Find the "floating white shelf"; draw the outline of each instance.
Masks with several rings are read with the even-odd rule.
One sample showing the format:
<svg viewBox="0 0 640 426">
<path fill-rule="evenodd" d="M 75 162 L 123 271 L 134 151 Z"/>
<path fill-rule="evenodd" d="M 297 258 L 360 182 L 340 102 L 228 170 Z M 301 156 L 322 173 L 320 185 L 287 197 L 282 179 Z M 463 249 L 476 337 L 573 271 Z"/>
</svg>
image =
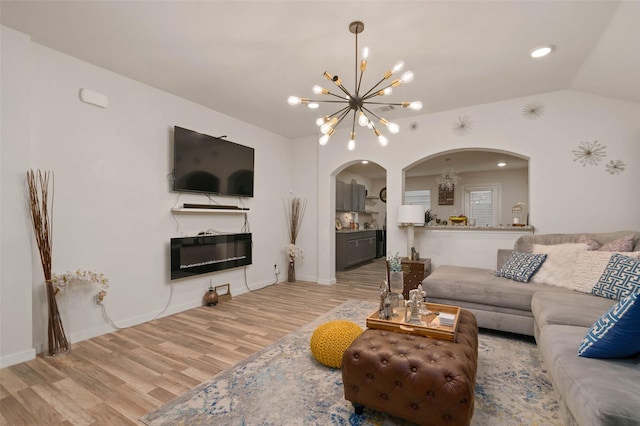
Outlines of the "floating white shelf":
<svg viewBox="0 0 640 426">
<path fill-rule="evenodd" d="M 172 208 L 171 211 L 175 213 L 195 213 L 224 214 L 233 214 L 246 213 L 250 213 L 250 210 L 232 209 L 212 209 L 204 208 L 206 209 L 190 208 Z"/>
</svg>

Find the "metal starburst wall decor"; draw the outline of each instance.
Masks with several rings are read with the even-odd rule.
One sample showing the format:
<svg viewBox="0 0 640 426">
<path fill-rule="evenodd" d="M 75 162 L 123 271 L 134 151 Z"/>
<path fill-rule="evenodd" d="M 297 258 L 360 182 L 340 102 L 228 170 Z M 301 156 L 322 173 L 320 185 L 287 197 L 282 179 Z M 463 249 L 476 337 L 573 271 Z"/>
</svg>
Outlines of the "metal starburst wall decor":
<svg viewBox="0 0 640 426">
<path fill-rule="evenodd" d="M 582 141 L 577 149 L 572 151 L 575 157 L 573 161 L 577 161 L 581 163 L 584 168 L 587 165 L 594 166 L 598 165 L 601 160 L 606 156 L 606 146 L 602 145 L 596 140 L 592 142 Z"/>
<path fill-rule="evenodd" d="M 455 134 L 459 136 L 463 136 L 469 133 L 473 127 L 473 123 L 468 115 L 459 116 L 458 119 L 452 123 L 452 129 Z"/>
<path fill-rule="evenodd" d="M 529 103 L 523 107 L 522 112 L 523 117 L 530 120 L 534 120 L 541 117 L 544 113 L 545 108 L 544 105 L 537 103 Z"/>
<path fill-rule="evenodd" d="M 621 160 L 611 160 L 606 165 L 606 171 L 611 175 L 618 174 L 622 173 L 625 169 L 625 163 Z"/>
</svg>

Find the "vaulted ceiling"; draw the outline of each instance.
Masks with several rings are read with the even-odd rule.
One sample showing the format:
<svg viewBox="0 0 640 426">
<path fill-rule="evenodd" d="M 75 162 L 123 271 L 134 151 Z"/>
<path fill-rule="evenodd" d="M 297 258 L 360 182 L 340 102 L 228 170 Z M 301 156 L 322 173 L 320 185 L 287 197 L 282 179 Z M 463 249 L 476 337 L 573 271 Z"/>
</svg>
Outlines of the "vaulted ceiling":
<svg viewBox="0 0 640 426">
<path fill-rule="evenodd" d="M 31 35 L 33 41 L 290 138 L 316 134 L 315 117 L 334 112 L 335 107 L 315 111 L 287 105 L 286 98 L 292 94 L 311 97 L 313 84 L 331 85 L 321 76 L 325 70 L 340 76 L 349 90 L 354 86 L 355 40 L 347 25 L 356 19 L 366 25 L 358 43 L 371 49 L 363 87 L 372 87 L 399 58 L 416 74 L 414 82 L 396 89 L 389 100 L 422 100 L 422 114 L 564 89 L 574 89 L 640 103 L 640 2 L 589 1 L 171 1 L 1 1 L 1 24 Z M 527 54 L 534 46 L 549 43 L 557 46 L 547 58 L 533 59 Z M 390 112 L 390 118 L 408 116 L 408 110 Z"/>
</svg>

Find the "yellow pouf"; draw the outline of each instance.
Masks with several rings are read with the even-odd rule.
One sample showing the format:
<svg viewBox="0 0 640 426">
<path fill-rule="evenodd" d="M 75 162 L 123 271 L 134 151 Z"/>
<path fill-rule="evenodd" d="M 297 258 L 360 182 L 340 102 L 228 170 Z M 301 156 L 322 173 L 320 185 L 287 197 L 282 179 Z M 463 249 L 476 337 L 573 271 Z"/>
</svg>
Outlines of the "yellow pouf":
<svg viewBox="0 0 640 426">
<path fill-rule="evenodd" d="M 336 368 L 340 368 L 342 363 L 342 357 L 345 351 L 357 337 L 359 337 L 363 332 L 362 328 L 356 324 L 352 322 L 344 320 L 334 320 L 326 323 L 318 327 L 314 332 L 311 338 L 310 343 L 311 352 L 318 362 L 326 366 Z"/>
</svg>

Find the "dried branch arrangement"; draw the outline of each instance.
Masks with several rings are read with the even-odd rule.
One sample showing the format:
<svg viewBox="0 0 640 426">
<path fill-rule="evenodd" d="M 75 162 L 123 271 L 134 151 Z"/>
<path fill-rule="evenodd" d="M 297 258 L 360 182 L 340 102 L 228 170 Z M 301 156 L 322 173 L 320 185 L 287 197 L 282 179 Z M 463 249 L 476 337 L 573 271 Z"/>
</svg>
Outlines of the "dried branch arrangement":
<svg viewBox="0 0 640 426">
<path fill-rule="evenodd" d="M 48 355 L 52 356 L 69 350 L 69 343 L 65 334 L 55 297 L 56 291 L 53 286 L 52 279 L 52 218 L 53 196 L 53 172 L 47 171 L 43 172 L 30 170 L 27 175 L 31 215 L 36 242 L 38 247 L 45 280 L 48 305 Z M 51 198 L 49 196 L 49 189 L 50 185 L 52 189 Z"/>
<path fill-rule="evenodd" d="M 288 268 L 288 282 L 295 282 L 295 259 L 302 256 L 302 250 L 295 245 L 297 240 L 298 234 L 306 208 L 307 199 L 301 199 L 296 197 L 289 200 L 288 203 L 285 199 L 284 206 L 286 215 L 288 222 L 289 239 L 290 243 L 287 249 L 289 263 Z"/>
<path fill-rule="evenodd" d="M 295 245 L 300 227 L 303 219 L 306 208 L 307 203 L 306 199 L 301 199 L 296 197 L 291 199 L 289 203 L 285 202 L 285 211 L 287 216 L 289 227 L 289 237 L 290 243 Z"/>
</svg>

